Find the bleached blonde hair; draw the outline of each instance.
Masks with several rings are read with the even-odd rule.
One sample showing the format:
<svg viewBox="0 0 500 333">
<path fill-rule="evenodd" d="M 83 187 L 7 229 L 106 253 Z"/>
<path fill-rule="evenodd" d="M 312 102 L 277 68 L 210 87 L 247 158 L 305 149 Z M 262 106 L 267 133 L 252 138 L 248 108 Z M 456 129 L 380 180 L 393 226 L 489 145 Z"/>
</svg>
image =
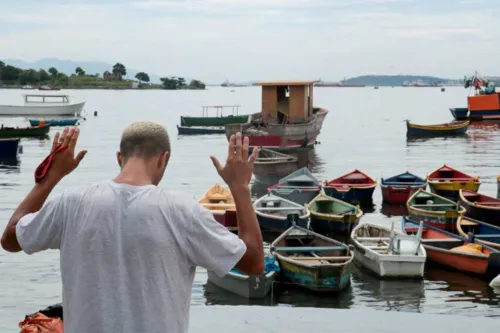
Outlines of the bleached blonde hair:
<svg viewBox="0 0 500 333">
<path fill-rule="evenodd" d="M 165 152 L 170 152 L 170 141 L 168 133 L 165 127 L 159 123 L 151 121 L 135 121 L 123 130 L 120 145 L 120 152 L 123 159 L 126 159 L 132 156 L 143 158 L 150 158 Z"/>
</svg>

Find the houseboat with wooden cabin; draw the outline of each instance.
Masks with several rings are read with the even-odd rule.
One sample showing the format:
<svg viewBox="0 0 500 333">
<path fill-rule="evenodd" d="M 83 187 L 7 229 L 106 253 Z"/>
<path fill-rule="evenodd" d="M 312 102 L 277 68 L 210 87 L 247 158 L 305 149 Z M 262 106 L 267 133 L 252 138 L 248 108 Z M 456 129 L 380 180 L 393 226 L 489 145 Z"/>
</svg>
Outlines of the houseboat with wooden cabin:
<svg viewBox="0 0 500 333">
<path fill-rule="evenodd" d="M 279 81 L 275 82 L 258 82 L 253 85 L 262 87 L 262 105 L 260 115 L 247 124 L 225 124 L 227 138 L 238 132 L 249 137 L 249 143 L 251 147 L 261 147 L 276 150 L 292 150 L 303 147 L 312 147 L 316 142 L 328 111 L 324 109 L 313 106 L 313 86 L 316 81 Z"/>
</svg>

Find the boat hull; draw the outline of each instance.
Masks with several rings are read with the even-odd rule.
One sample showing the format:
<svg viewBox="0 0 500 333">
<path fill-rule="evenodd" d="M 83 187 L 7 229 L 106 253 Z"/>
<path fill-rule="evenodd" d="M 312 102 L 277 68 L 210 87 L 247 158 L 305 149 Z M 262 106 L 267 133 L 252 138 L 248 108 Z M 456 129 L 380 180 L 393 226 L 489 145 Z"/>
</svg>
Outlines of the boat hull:
<svg viewBox="0 0 500 333">
<path fill-rule="evenodd" d="M 15 129 L 0 129 L 0 138 L 5 138 L 26 137 L 42 137 L 46 135 L 47 135 L 50 130 L 51 125 L 46 125 L 42 126 L 34 127 Z"/>
<path fill-rule="evenodd" d="M 468 108 L 449 108 L 450 112 L 454 118 L 458 121 L 465 120 L 469 118 L 468 116 L 468 112 L 469 112 Z"/>
<path fill-rule="evenodd" d="M 352 204 L 359 204 L 372 201 L 372 198 L 376 185 L 372 185 L 374 186 L 362 188 L 350 187 L 346 190 L 345 188 L 340 189 L 335 187 L 327 186 L 323 186 L 323 189 L 326 195 L 333 197 Z"/>
<path fill-rule="evenodd" d="M 269 231 L 280 232 L 284 232 L 293 225 L 288 221 L 286 217 L 276 216 L 278 217 L 266 216 L 262 215 L 257 212 L 257 219 L 259 224 L 261 228 Z M 306 218 L 300 218 L 296 223 L 299 227 L 307 228 L 309 223 L 309 216 Z"/>
<path fill-rule="evenodd" d="M 251 276 L 240 274 L 233 272 L 229 272 L 226 276 L 222 277 L 217 276 L 214 272 L 209 270 L 207 272 L 208 276 L 208 280 L 223 289 L 245 298 L 254 299 L 263 298 L 269 294 L 273 286 L 273 284 L 277 275 L 274 271 L 267 274 L 268 275 L 255 276 Z"/>
<path fill-rule="evenodd" d="M 458 181 L 454 181 L 442 182 L 429 180 L 429 187 L 432 193 L 434 193 L 446 198 L 450 199 L 454 201 L 459 201 L 459 193 L 460 189 L 469 190 L 467 191 L 477 192 L 480 186 L 480 182 L 475 181 L 471 180 L 463 182 Z"/>
<path fill-rule="evenodd" d="M 457 221 L 457 228 L 458 234 L 466 239 L 469 239 L 471 233 L 478 244 L 486 245 L 496 249 L 500 249 L 500 227 L 477 220 L 472 219 L 468 218 L 462 218 Z"/>
<path fill-rule="evenodd" d="M 225 129 L 223 127 L 219 128 L 211 128 L 195 127 L 191 127 L 181 126 L 177 125 L 178 133 L 180 135 L 200 135 L 219 134 L 223 134 L 225 133 Z"/>
<path fill-rule="evenodd" d="M 39 115 L 50 116 L 58 115 L 63 116 L 79 116 L 81 113 L 85 104 L 85 102 L 80 103 L 56 106 L 14 106 L 4 105 L 0 106 L 0 115 L 25 116 Z"/>
<path fill-rule="evenodd" d="M 314 189 L 304 188 L 296 187 L 298 188 L 285 188 L 278 187 L 270 189 L 270 193 L 279 196 L 296 203 L 302 205 L 308 203 L 316 197 L 320 192 L 319 188 L 315 190 Z"/>
<path fill-rule="evenodd" d="M 236 210 L 228 210 L 230 209 L 223 211 L 215 211 L 213 210 L 211 211 L 214 217 L 214 219 L 229 230 L 233 232 L 237 232 L 238 230 L 238 225 L 237 214 Z"/>
<path fill-rule="evenodd" d="M 180 116 L 180 122 L 181 126 L 223 126 L 229 124 L 234 124 L 247 123 L 252 119 L 252 115 L 234 115 L 236 116 L 214 117 L 196 117 Z"/>
<path fill-rule="evenodd" d="M 78 121 L 77 117 L 72 119 L 54 119 L 44 120 L 44 123 L 53 127 L 58 126 L 71 126 L 75 125 Z M 29 122 L 31 126 L 39 126 L 41 122 L 41 120 L 33 119 L 29 119 Z"/>
<path fill-rule="evenodd" d="M 444 136 L 448 136 L 461 135 L 466 133 L 468 128 L 470 124 L 470 121 L 463 121 L 465 122 L 454 124 L 453 123 L 447 124 L 430 126 L 420 125 L 411 124 L 407 122 L 407 137 L 421 137 Z"/>
<path fill-rule="evenodd" d="M 14 160 L 18 158 L 20 151 L 20 139 L 0 139 L 0 159 L 3 160 Z"/>
<path fill-rule="evenodd" d="M 433 212 L 429 211 L 423 212 L 414 208 L 410 205 L 408 205 L 408 216 L 413 220 L 418 221 L 422 221 L 426 224 L 441 229 L 448 231 L 455 231 L 457 219 L 461 216 L 460 212 L 456 211 L 438 212 L 440 211 Z"/>
<path fill-rule="evenodd" d="M 311 226 L 312 230 L 321 234 L 325 234 L 337 232 L 349 232 L 358 225 L 360 218 L 355 217 L 354 215 L 349 215 L 348 219 L 337 219 L 332 217 L 328 217 L 320 216 L 311 211 Z M 352 216 L 354 218 L 349 218 Z"/>
<path fill-rule="evenodd" d="M 380 184 L 384 203 L 385 202 L 391 204 L 395 204 L 402 205 L 406 204 L 410 196 L 418 190 L 426 188 L 427 184 L 424 184 L 420 186 L 415 186 L 393 185 L 388 185 Z"/>
<path fill-rule="evenodd" d="M 477 120 L 475 121 L 482 120 L 496 120 L 500 119 L 500 109 L 493 109 L 491 110 L 470 110 L 469 113 L 469 118 L 472 120 Z"/>
<path fill-rule="evenodd" d="M 491 276 L 496 276 L 500 274 L 500 270 L 490 268 L 490 260 L 488 257 L 454 252 L 439 248 L 427 245 L 424 242 L 424 246 L 429 260 L 439 265 L 459 271 L 472 274 Z M 500 256 L 492 253 L 490 256 L 493 260 L 498 260 Z M 500 268 L 497 262 L 497 268 Z"/>
<path fill-rule="evenodd" d="M 460 205 L 464 207 L 466 210 L 465 216 L 481 221 L 492 224 L 493 225 L 500 226 L 500 208 L 494 209 L 489 209 L 486 207 L 474 204 L 461 199 L 459 201 Z"/>
</svg>

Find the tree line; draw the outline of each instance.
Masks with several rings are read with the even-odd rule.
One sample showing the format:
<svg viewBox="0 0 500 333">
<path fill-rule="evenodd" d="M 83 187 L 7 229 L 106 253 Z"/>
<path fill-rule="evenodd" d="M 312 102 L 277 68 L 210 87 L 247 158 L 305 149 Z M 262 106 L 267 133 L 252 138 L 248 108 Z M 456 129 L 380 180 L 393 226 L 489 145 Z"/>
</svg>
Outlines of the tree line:
<svg viewBox="0 0 500 333">
<path fill-rule="evenodd" d="M 37 70 L 33 69 L 22 69 L 5 63 L 0 60 L 0 82 L 9 85 L 33 85 L 52 84 L 67 85 L 70 77 L 91 77 L 105 79 L 106 71 L 101 78 L 101 73 L 89 74 L 80 66 L 76 67 L 74 73 L 69 76 L 62 72 L 60 72 L 54 67 L 50 67 L 48 70 L 42 69 Z M 183 77 L 166 77 L 161 79 L 163 89 L 175 90 L 178 89 L 205 89 L 205 84 L 198 80 L 192 80 L 188 85 Z M 113 73 L 113 80 L 122 80 L 127 74 L 127 68 L 121 63 L 117 62 L 111 69 L 109 73 Z M 150 76 L 145 72 L 137 72 L 135 77 L 139 82 L 139 84 L 150 82 Z"/>
</svg>

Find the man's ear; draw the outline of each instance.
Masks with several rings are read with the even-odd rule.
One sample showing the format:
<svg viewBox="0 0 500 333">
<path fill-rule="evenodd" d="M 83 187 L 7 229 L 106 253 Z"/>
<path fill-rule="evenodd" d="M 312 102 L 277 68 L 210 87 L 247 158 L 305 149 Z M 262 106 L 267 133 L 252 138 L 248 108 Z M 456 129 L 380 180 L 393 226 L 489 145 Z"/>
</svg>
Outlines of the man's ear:
<svg viewBox="0 0 500 333">
<path fill-rule="evenodd" d="M 122 157 L 120 152 L 118 152 L 116 153 L 118 165 L 119 165 L 121 169 L 123 167 L 122 164 Z"/>
</svg>

